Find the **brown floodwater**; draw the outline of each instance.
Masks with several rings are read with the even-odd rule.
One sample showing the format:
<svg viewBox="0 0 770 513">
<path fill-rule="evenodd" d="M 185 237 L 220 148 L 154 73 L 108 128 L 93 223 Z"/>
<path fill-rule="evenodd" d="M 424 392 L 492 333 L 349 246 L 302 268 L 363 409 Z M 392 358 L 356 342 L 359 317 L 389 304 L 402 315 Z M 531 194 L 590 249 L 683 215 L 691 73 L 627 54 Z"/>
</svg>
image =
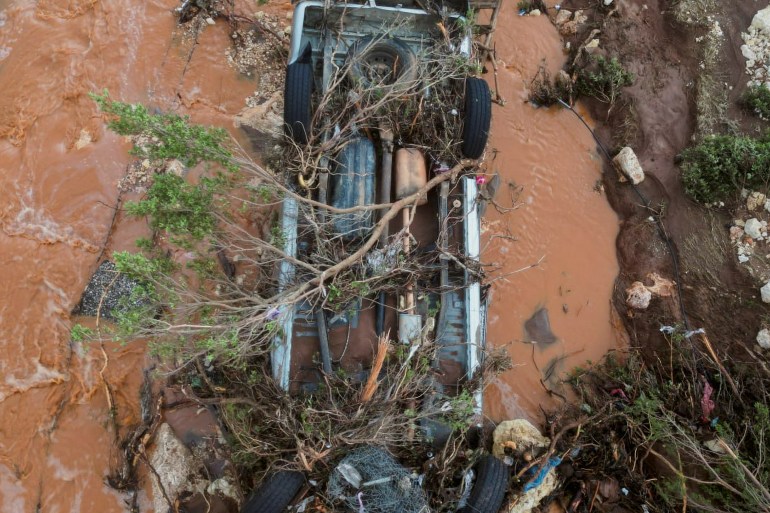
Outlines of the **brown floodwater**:
<svg viewBox="0 0 770 513">
<path fill-rule="evenodd" d="M 70 342 L 70 313 L 97 264 L 109 232 L 118 193 L 117 183 L 126 171 L 128 144 L 105 130 L 88 93 L 107 88 L 114 98 L 191 115 L 194 121 L 229 127 L 257 85 L 255 78 L 243 76 L 229 66 L 224 56 L 230 42 L 227 26 L 221 21 L 204 28 L 196 42 L 175 31 L 174 0 L 0 0 L 0 249 L 0 432 L 0 513 L 75 513 L 97 511 L 104 513 L 127 511 L 124 497 L 103 483 L 116 451 L 101 371 L 105 358 L 97 346 L 87 351 Z M 130 344 L 124 347 L 114 344 L 105 347 L 109 362 L 104 373 L 115 393 L 118 423 L 125 428 L 138 420 L 138 391 L 146 361 L 144 344 Z M 115 237 L 115 247 L 130 247 L 137 229 L 124 232 L 130 239 Z"/>
<path fill-rule="evenodd" d="M 114 98 L 191 115 L 194 121 L 229 127 L 257 85 L 256 78 L 241 75 L 227 65 L 228 29 L 221 21 L 204 28 L 196 41 L 175 31 L 174 0 L 0 0 L 0 191 L 0 410 L 0 513 L 127 512 L 125 497 L 103 483 L 117 449 L 100 369 L 115 392 L 118 424 L 126 428 L 138 420 L 138 392 L 146 359 L 144 344 L 84 348 L 70 341 L 71 313 L 104 248 L 129 248 L 142 226 L 126 226 L 108 240 L 119 183 L 129 161 L 126 142 L 105 130 L 88 93 L 108 88 Z M 501 265 L 493 289 L 488 338 L 497 347 L 506 346 L 518 365 L 487 390 L 487 412 L 493 419 L 537 415 L 537 406 L 554 404 L 538 381 L 553 359 L 548 387 L 571 365 L 597 358 L 618 343 L 611 324 L 609 297 L 617 270 L 614 246 L 618 223 L 602 195 L 593 191 L 601 168 L 590 136 L 568 112 L 538 110 L 525 103 L 526 86 L 542 58 L 555 70 L 563 60 L 558 35 L 545 18 L 520 18 L 506 7 L 497 37 L 501 92 L 509 101 L 505 108 L 495 108 L 493 147 L 500 149 L 495 165 L 504 180 L 497 200 L 508 198 L 508 180 L 523 188 L 519 209 L 503 216 L 490 209 L 484 221 L 488 244 L 483 259 Z M 549 343 L 528 344 L 523 325 L 540 308 L 546 308 L 554 339 Z M 503 277 L 544 257 L 538 268 Z M 289 8 L 287 0 L 274 7 L 281 15 Z M 141 511 L 150 511 L 148 497 L 141 496 Z"/>
<path fill-rule="evenodd" d="M 482 260 L 495 265 L 488 321 L 488 345 L 507 348 L 515 366 L 490 385 L 485 392 L 485 413 L 494 421 L 522 417 L 542 422 L 541 406 L 548 411 L 563 401 L 545 388 L 566 396 L 567 388 L 561 383 L 567 371 L 588 361 L 598 362 L 609 350 L 622 347 L 625 341 L 614 320 L 610 299 L 618 269 L 615 247 L 619 221 L 600 189 L 601 162 L 591 135 L 571 112 L 560 108 L 536 108 L 527 101 L 529 84 L 542 64 L 554 75 L 566 60 L 558 33 L 546 17 L 519 17 L 514 9 L 503 9 L 495 37 L 499 66 L 499 89 L 508 104 L 494 107 L 490 148 L 498 151 L 491 169 L 500 173 L 501 181 L 495 201 L 507 207 L 516 194 L 518 209 L 502 214 L 490 205 L 483 221 L 484 242 Z M 518 271 L 538 262 L 536 267 Z"/>
</svg>

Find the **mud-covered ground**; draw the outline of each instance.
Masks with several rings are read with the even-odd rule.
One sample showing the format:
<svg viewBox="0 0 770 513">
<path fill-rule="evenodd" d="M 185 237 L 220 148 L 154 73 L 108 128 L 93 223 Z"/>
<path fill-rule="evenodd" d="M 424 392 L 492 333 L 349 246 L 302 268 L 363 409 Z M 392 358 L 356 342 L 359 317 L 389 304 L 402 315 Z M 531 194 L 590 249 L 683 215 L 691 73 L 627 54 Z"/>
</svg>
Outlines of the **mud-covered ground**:
<svg viewBox="0 0 770 513">
<path fill-rule="evenodd" d="M 765 309 L 758 300 L 759 288 L 757 281 L 736 260 L 728 232 L 733 216 L 729 210 L 707 209 L 693 202 L 684 192 L 676 157 L 701 134 L 696 134 L 698 105 L 697 82 L 704 71 L 702 66 L 703 38 L 709 27 L 678 22 L 673 12 L 676 2 L 626 0 L 614 3 L 613 8 L 594 7 L 585 11 L 590 20 L 573 36 L 565 38 L 574 45 L 582 44 L 592 31 L 599 30 L 600 52 L 618 59 L 635 77 L 633 85 L 623 90 L 623 96 L 609 112 L 606 104 L 588 100 L 590 111 L 598 122 L 597 135 L 613 155 L 623 145 L 631 146 L 638 156 L 647 177 L 638 189 L 650 202 L 646 209 L 643 200 L 628 184 L 619 183 L 616 171 L 606 164 L 604 178 L 609 201 L 622 220 L 617 246 L 621 272 L 616 283 L 615 304 L 623 317 L 633 345 L 652 349 L 666 343 L 660 331 L 661 326 L 687 322 L 689 329 L 704 328 L 722 356 L 741 359 L 753 358 L 740 348 L 753 347 Z M 743 0 L 720 5 L 713 15 L 725 34 L 720 54 L 718 78 L 727 95 L 728 108 L 725 118 L 716 121 L 714 131 L 724 130 L 729 125 L 747 131 L 756 129 L 757 121 L 737 106 L 737 100 L 746 88 L 745 61 L 741 53 L 741 32 L 745 32 L 757 10 L 765 6 L 753 0 Z M 679 282 L 683 297 L 681 306 L 675 299 L 655 300 L 644 313 L 633 312 L 625 303 L 625 290 L 635 281 L 642 281 L 652 271 Z M 672 249 L 665 242 L 666 237 L 650 219 L 654 213 L 660 213 L 663 227 L 671 242 Z M 584 8 L 584 3 L 568 0 L 561 5 L 568 9 Z"/>
</svg>

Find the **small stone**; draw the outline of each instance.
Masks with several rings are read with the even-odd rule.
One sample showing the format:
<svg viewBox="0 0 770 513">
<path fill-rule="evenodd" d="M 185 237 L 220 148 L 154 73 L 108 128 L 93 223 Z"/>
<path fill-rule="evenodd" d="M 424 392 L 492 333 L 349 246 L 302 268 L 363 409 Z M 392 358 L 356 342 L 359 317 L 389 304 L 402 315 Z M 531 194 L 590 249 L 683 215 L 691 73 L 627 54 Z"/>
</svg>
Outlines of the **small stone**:
<svg viewBox="0 0 770 513">
<path fill-rule="evenodd" d="M 166 167 L 166 172 L 174 174 L 181 177 L 184 175 L 185 170 L 185 166 L 178 160 L 174 158 Z"/>
<path fill-rule="evenodd" d="M 529 16 L 539 16 L 542 14 L 540 10 L 538 9 L 533 9 L 533 10 L 529 12 Z"/>
<path fill-rule="evenodd" d="M 599 39 L 595 38 L 590 41 L 585 47 L 586 50 L 594 49 L 598 48 L 600 43 Z"/>
<path fill-rule="evenodd" d="M 605 6 L 610 6 L 613 2 L 613 0 L 603 0 L 604 7 Z"/>
<path fill-rule="evenodd" d="M 757 343 L 759 344 L 761 348 L 766 349 L 770 349 L 770 330 L 766 329 L 762 329 L 762 330 L 758 332 L 756 339 Z"/>
<path fill-rule="evenodd" d="M 623 147 L 613 160 L 613 161 L 623 174 L 631 180 L 634 185 L 641 183 L 645 177 L 644 172 L 634 151 L 629 147 Z"/>
<path fill-rule="evenodd" d="M 745 255 L 739 255 L 738 258 L 739 263 L 745 263 L 749 261 L 749 257 Z"/>
<path fill-rule="evenodd" d="M 747 210 L 752 211 L 756 210 L 759 208 L 763 208 L 767 200 L 767 198 L 765 194 L 755 191 L 749 194 L 746 200 Z"/>
<path fill-rule="evenodd" d="M 770 282 L 768 282 L 760 289 L 761 297 L 761 298 L 764 303 L 770 303 Z"/>
<path fill-rule="evenodd" d="M 738 240 L 744 235 L 744 231 L 741 227 L 737 226 L 732 226 L 730 229 L 730 237 L 732 241 Z"/>
<path fill-rule="evenodd" d="M 653 295 L 643 283 L 638 281 L 633 283 L 626 291 L 627 296 L 626 303 L 629 307 L 640 310 L 644 310 L 648 308 Z"/>
<path fill-rule="evenodd" d="M 744 229 L 746 236 L 747 236 L 753 239 L 762 239 L 762 225 L 760 221 L 756 218 L 752 218 L 748 220 L 747 219 Z"/>
<path fill-rule="evenodd" d="M 205 20 L 208 25 L 213 25 L 215 24 L 215 20 L 213 18 L 209 17 L 208 16 Z"/>
<path fill-rule="evenodd" d="M 769 199 L 765 202 L 764 206 L 764 209 L 769 212 L 770 212 L 770 199 Z"/>
<path fill-rule="evenodd" d="M 568 22 L 572 15 L 572 11 L 565 9 L 560 9 L 556 15 L 554 23 L 559 27 L 563 25 Z"/>
</svg>

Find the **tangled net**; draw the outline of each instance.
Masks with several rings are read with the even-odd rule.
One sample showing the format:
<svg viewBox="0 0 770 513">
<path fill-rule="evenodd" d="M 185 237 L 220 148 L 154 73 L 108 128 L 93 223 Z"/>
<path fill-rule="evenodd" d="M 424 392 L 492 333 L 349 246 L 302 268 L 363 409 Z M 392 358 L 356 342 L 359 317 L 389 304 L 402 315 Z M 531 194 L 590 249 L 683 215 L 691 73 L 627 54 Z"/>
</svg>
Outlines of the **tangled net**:
<svg viewBox="0 0 770 513">
<path fill-rule="evenodd" d="M 330 475 L 326 491 L 331 500 L 345 504 L 351 511 L 365 511 L 369 513 L 429 513 L 428 502 L 424 492 L 416 480 L 404 467 L 400 465 L 385 451 L 375 447 L 365 446 L 354 450 L 344 457 Z"/>
</svg>

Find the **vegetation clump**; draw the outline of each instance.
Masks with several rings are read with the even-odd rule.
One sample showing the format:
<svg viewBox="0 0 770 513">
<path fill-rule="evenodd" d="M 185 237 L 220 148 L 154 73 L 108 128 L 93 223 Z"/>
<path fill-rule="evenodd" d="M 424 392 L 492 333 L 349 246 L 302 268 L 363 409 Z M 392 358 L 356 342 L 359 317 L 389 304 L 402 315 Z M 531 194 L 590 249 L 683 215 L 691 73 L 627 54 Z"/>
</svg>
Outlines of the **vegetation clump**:
<svg viewBox="0 0 770 513">
<path fill-rule="evenodd" d="M 634 81 L 634 75 L 626 70 L 615 56 L 609 59 L 602 56 L 592 58 L 592 63 L 578 71 L 575 84 L 576 90 L 579 94 L 591 97 L 608 104 L 611 109 L 619 97 L 623 88 L 632 85 Z"/>
<path fill-rule="evenodd" d="M 697 201 L 709 204 L 728 201 L 743 189 L 758 190 L 765 188 L 770 182 L 770 137 L 754 138 L 745 136 L 719 135 L 706 137 L 702 142 L 684 150 L 680 156 L 682 172 L 682 178 L 686 192 Z"/>
<path fill-rule="evenodd" d="M 741 105 L 749 111 L 763 120 L 770 120 L 770 89 L 762 85 L 750 87 L 742 96 L 740 100 Z"/>
<path fill-rule="evenodd" d="M 767 456 L 767 441 L 770 436 L 770 375 L 767 371 L 728 360 L 717 364 L 714 356 L 701 349 L 697 337 L 678 328 L 664 335 L 671 351 L 648 358 L 633 351 L 624 362 L 611 358 L 598 367 L 573 374 L 571 382 L 581 396 L 582 405 L 574 407 L 582 425 L 571 444 L 563 444 L 573 467 L 582 471 L 566 478 L 565 488 L 578 495 L 581 489 L 610 488 L 619 484 L 627 490 L 618 496 L 619 506 L 636 510 L 644 503 L 650 511 L 679 511 L 686 510 L 737 513 L 765 513 L 770 500 L 770 460 Z M 566 417 L 556 422 L 557 427 L 567 423 Z M 737 383 L 735 392 L 727 383 Z"/>
</svg>

